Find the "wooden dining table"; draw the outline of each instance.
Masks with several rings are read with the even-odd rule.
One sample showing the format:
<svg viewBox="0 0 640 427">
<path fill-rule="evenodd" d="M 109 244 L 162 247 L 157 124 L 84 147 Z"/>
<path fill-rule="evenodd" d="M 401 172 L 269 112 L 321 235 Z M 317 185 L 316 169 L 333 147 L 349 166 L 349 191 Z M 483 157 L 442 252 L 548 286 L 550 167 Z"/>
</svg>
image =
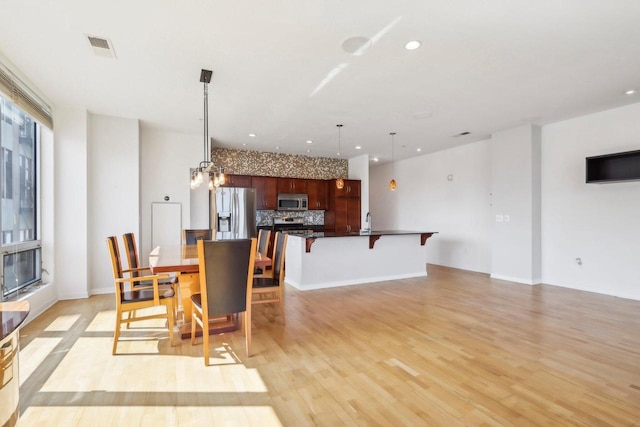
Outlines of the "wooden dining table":
<svg viewBox="0 0 640 427">
<path fill-rule="evenodd" d="M 196 245 L 177 245 L 173 246 L 157 247 L 152 250 L 149 256 L 149 266 L 152 274 L 171 273 L 177 274 L 179 286 L 178 293 L 178 314 L 177 323 L 181 338 L 191 337 L 191 312 L 192 308 L 191 295 L 200 292 L 199 263 Z M 238 328 L 237 316 L 225 316 L 210 319 L 210 333 L 218 333 L 234 330 Z M 257 252 L 255 260 L 255 267 L 265 267 L 272 265 L 272 259 Z"/>
</svg>

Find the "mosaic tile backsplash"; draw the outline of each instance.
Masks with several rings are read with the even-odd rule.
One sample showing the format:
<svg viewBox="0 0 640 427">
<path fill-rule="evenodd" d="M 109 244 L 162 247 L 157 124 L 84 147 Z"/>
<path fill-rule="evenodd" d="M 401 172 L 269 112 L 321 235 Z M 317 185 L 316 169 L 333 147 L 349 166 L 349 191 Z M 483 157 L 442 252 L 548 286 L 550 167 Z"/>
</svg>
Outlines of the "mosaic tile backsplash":
<svg viewBox="0 0 640 427">
<path fill-rule="evenodd" d="M 226 173 L 244 175 L 268 176 L 311 179 L 334 179 L 340 176 L 348 176 L 348 160 L 319 157 L 314 157 L 243 150 L 219 148 L 212 148 L 212 159 L 215 163 L 224 167 Z"/>
<path fill-rule="evenodd" d="M 319 210 L 299 211 L 292 211 L 284 212 L 269 210 L 257 210 L 257 226 L 269 226 L 273 225 L 273 219 L 280 217 L 304 217 L 304 225 L 324 225 L 324 211 Z"/>
</svg>

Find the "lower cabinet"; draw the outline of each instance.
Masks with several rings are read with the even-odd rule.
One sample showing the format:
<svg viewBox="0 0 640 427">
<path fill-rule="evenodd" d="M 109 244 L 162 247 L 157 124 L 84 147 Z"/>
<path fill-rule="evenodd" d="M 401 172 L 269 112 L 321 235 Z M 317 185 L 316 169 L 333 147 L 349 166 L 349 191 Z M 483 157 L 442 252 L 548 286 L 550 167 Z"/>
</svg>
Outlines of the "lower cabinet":
<svg viewBox="0 0 640 427">
<path fill-rule="evenodd" d="M 361 207 L 360 198 L 335 198 L 334 206 L 335 216 L 335 232 L 359 232 L 361 225 Z"/>
</svg>

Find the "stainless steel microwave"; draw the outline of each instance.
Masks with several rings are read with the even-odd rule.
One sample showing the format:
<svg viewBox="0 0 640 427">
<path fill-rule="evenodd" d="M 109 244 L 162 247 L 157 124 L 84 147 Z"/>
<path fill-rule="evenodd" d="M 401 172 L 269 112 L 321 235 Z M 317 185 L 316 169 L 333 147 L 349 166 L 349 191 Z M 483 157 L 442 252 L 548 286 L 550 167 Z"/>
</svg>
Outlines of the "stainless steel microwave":
<svg viewBox="0 0 640 427">
<path fill-rule="evenodd" d="M 308 194 L 295 194 L 279 193 L 277 199 L 277 210 L 282 211 L 299 211 L 308 209 Z"/>
</svg>

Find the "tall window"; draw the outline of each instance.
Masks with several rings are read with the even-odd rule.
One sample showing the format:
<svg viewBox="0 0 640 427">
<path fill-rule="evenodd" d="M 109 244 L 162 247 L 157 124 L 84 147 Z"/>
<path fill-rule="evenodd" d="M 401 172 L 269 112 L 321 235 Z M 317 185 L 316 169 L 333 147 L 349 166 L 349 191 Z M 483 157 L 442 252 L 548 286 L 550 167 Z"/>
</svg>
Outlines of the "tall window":
<svg viewBox="0 0 640 427">
<path fill-rule="evenodd" d="M 27 114 L 8 100 L 0 96 L 0 142 L 1 150 L 0 175 L 1 197 L 0 217 L 1 229 L 0 254 L 2 261 L 0 265 L 2 293 L 3 298 L 16 293 L 21 289 L 40 280 L 41 276 L 40 253 L 40 244 L 37 226 L 37 213 L 36 164 L 38 124 Z"/>
</svg>

